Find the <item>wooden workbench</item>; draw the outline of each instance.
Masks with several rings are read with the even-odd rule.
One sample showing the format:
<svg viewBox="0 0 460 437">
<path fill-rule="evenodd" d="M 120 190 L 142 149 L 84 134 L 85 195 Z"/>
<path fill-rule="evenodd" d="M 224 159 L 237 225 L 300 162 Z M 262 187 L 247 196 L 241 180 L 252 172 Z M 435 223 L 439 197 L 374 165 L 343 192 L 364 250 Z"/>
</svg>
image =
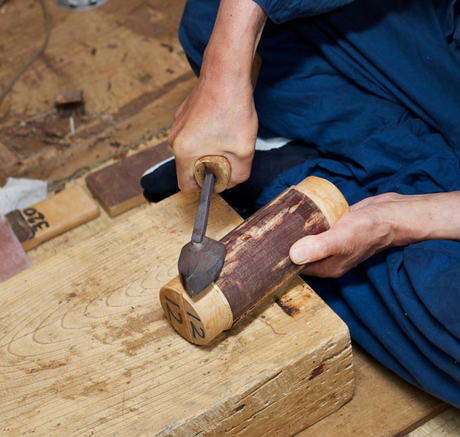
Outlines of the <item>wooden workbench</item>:
<svg viewBox="0 0 460 437">
<path fill-rule="evenodd" d="M 404 435 L 447 407 L 442 402 L 413 387 L 374 360 L 360 348 L 354 347 L 354 368 L 356 387 L 353 399 L 338 411 L 300 433 L 302 437 L 322 435 L 326 437 L 338 435 L 339 430 L 347 437 L 352 435 L 393 436 Z M 71 246 L 75 245 L 99 233 L 103 233 L 112 226 L 123 222 L 140 211 L 148 210 L 152 205 L 145 204 L 112 219 L 103 210 L 99 218 L 43 244 L 27 253 L 34 264 L 38 265 Z M 83 177 L 76 179 L 69 183 L 68 188 L 77 185 L 84 186 L 85 182 Z M 147 142 L 139 147 L 153 147 L 162 140 L 158 139 Z M 419 435 L 414 433 L 415 437 L 426 437 L 422 427 Z M 110 161 L 101 166 L 110 165 Z"/>
<path fill-rule="evenodd" d="M 195 83 L 177 39 L 177 28 L 185 0 L 168 1 L 162 0 L 134 1 L 111 0 L 103 7 L 87 13 L 72 13 L 56 7 L 52 0 L 47 0 L 53 24 L 51 40 L 46 52 L 17 84 L 0 109 L 0 186 L 7 175 L 39 177 L 52 181 L 62 181 L 73 175 L 76 179 L 67 185 L 84 184 L 79 175 L 113 155 L 121 159 L 127 153 L 164 141 L 164 129 L 171 124 L 175 109 Z M 354 399 L 338 412 L 309 428 L 312 436 L 341 431 L 343 435 L 389 436 L 409 431 L 444 407 L 440 402 L 405 383 L 358 349 L 355 353 L 356 392 Z M 38 1 L 9 0 L 0 10 L 0 24 L 4 37 L 0 44 L 0 87 L 4 86 L 17 70 L 35 50 L 45 35 Z M 99 218 L 50 241 L 27 253 L 35 265 L 47 259 L 125 219 L 138 211 L 131 211 L 113 220 L 103 211 Z M 88 116 L 77 121 L 76 132 L 71 135 L 68 118 L 63 120 L 52 114 L 54 96 L 63 91 L 83 88 Z M 428 436 L 434 425 L 427 432 L 424 427 L 413 433 L 415 437 Z M 138 210 L 150 208 L 144 204 Z"/>
<path fill-rule="evenodd" d="M 196 347 L 177 335 L 162 313 L 158 297 L 159 288 L 176 274 L 177 253 L 189 236 L 198 202 L 197 195 L 180 193 L 158 204 L 141 210 L 115 225 L 0 284 L 0 318 L 2 325 L 0 337 L 0 410 L 2 435 L 16 437 L 33 433 L 37 436 L 104 436 L 121 435 L 186 437 L 191 436 L 291 436 L 335 411 L 352 398 L 353 391 L 353 372 L 350 340 L 347 327 L 303 281 L 296 279 L 280 293 L 255 310 L 230 331 L 221 335 L 205 347 Z M 219 238 L 242 221 L 217 194 L 212 204 L 209 236 Z"/>
</svg>

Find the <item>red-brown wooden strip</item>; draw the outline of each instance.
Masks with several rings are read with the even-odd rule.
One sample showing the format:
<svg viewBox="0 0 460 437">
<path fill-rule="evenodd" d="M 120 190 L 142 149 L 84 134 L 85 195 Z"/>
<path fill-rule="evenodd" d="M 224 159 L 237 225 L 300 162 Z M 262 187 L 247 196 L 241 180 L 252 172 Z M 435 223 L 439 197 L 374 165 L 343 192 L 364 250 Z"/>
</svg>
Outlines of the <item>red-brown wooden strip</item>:
<svg viewBox="0 0 460 437">
<path fill-rule="evenodd" d="M 145 202 L 142 188 L 140 185 L 140 180 L 144 172 L 151 167 L 172 156 L 172 151 L 166 142 L 150 148 L 102 169 L 87 176 L 86 181 L 88 187 L 94 196 L 111 217 L 116 216 L 128 210 Z"/>
</svg>

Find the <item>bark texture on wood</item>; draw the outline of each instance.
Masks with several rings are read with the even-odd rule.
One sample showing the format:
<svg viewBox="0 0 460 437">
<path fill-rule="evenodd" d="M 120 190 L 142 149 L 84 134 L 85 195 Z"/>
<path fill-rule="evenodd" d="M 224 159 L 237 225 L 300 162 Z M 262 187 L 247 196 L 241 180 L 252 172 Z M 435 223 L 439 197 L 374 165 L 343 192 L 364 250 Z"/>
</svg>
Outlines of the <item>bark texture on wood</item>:
<svg viewBox="0 0 460 437">
<path fill-rule="evenodd" d="M 293 243 L 307 235 L 317 234 L 329 229 L 329 225 L 320 209 L 304 194 L 293 187 L 284 192 L 264 208 L 259 211 L 221 240 L 227 248 L 227 256 L 221 273 L 216 283 L 227 299 L 233 312 L 234 322 L 238 321 L 241 317 L 262 300 L 273 293 L 302 270 L 303 266 L 296 265 L 290 261 L 289 250 Z"/>
</svg>

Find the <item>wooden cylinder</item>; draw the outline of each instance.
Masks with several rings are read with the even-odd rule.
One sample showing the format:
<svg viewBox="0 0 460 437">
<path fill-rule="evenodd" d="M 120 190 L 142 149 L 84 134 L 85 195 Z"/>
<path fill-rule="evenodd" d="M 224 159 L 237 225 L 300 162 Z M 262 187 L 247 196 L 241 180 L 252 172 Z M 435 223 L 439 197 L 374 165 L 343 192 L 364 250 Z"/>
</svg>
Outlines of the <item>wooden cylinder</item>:
<svg viewBox="0 0 460 437">
<path fill-rule="evenodd" d="M 222 332 L 228 329 L 260 302 L 274 293 L 302 270 L 304 266 L 295 265 L 289 258 L 289 249 L 296 241 L 305 236 L 320 233 L 328 229 L 349 211 L 348 204 L 339 190 L 327 180 L 315 177 L 309 177 L 296 186 L 286 190 L 243 223 L 221 239 L 227 250 L 224 266 L 217 280 L 195 298 L 191 298 L 182 287 L 178 277 L 160 289 L 160 300 L 166 316 L 175 329 L 190 342 L 201 345 L 206 344 Z"/>
</svg>

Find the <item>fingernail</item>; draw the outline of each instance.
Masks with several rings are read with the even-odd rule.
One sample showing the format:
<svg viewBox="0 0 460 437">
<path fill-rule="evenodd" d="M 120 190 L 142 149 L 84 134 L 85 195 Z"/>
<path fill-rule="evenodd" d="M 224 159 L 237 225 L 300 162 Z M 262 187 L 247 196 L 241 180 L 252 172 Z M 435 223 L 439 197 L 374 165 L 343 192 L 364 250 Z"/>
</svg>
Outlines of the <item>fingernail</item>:
<svg viewBox="0 0 460 437">
<path fill-rule="evenodd" d="M 294 263 L 299 264 L 304 264 L 308 262 L 309 260 L 310 254 L 310 250 L 308 246 L 301 246 L 297 247 L 294 247 L 291 251 L 291 259 Z"/>
</svg>

